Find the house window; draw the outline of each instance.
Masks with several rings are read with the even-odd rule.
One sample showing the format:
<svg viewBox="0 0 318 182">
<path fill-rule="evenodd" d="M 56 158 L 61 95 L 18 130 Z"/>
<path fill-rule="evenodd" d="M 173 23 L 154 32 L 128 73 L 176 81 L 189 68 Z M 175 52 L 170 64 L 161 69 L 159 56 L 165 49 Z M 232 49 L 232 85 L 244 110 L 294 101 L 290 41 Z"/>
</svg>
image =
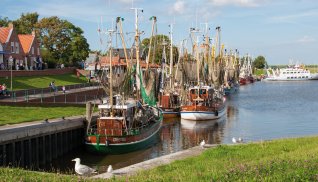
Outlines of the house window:
<svg viewBox="0 0 318 182">
<path fill-rule="evenodd" d="M 14 42 L 11 42 L 11 52 L 14 53 Z"/>
<path fill-rule="evenodd" d="M 34 47 L 32 47 L 31 53 L 34 54 Z"/>
<path fill-rule="evenodd" d="M 16 53 L 19 54 L 19 44 L 20 43 L 16 42 Z"/>
</svg>

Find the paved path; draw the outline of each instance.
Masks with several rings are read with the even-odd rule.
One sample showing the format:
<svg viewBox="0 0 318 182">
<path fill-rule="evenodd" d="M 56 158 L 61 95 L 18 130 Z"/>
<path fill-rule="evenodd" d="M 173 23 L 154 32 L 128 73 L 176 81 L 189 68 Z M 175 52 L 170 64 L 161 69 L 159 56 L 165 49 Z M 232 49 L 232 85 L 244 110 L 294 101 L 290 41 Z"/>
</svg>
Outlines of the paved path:
<svg viewBox="0 0 318 182">
<path fill-rule="evenodd" d="M 113 177 L 114 176 L 118 177 L 125 176 L 130 176 L 135 174 L 139 171 L 144 170 L 148 170 L 156 167 L 162 165 L 169 164 L 174 161 L 179 160 L 181 160 L 189 157 L 196 156 L 200 155 L 205 149 L 202 148 L 198 146 L 189 149 L 170 154 L 166 155 L 156 158 L 142 162 L 132 165 L 119 169 L 115 170 L 111 173 L 105 173 L 94 176 L 91 178 L 99 178 L 108 179 Z M 205 145 L 205 148 L 209 148 L 219 146 L 217 145 L 207 145 L 209 144 Z"/>
</svg>

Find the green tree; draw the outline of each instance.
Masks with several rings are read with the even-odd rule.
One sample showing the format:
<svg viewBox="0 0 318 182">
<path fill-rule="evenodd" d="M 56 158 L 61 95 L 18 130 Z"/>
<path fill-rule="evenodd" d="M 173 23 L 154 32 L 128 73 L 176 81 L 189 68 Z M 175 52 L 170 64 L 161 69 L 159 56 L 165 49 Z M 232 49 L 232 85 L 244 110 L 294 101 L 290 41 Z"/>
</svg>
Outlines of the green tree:
<svg viewBox="0 0 318 182">
<path fill-rule="evenodd" d="M 24 14 L 22 13 L 20 18 L 14 21 L 13 20 L 13 24 L 17 33 L 20 34 L 31 34 L 32 32 L 35 28 L 35 26 L 38 21 L 38 17 L 39 17 L 38 13 L 34 12 L 35 13 L 28 13 Z"/>
<path fill-rule="evenodd" d="M 258 69 L 262 69 L 265 68 L 266 64 L 267 65 L 266 59 L 265 61 L 265 57 L 260 55 L 261 56 L 259 56 L 256 58 L 255 59 L 253 62 L 253 67 Z"/>
<path fill-rule="evenodd" d="M 10 21 L 8 18 L 9 17 L 1 17 L 0 15 L 0 27 L 7 27 Z"/>
<path fill-rule="evenodd" d="M 80 61 L 88 57 L 89 51 L 89 46 L 86 39 L 83 35 L 82 36 L 83 32 L 80 28 L 65 20 L 62 20 L 55 16 L 52 17 L 44 18 L 39 21 L 36 26 L 38 28 L 41 41 L 43 45 L 50 53 L 50 54 L 57 64 L 76 65 Z"/>
<path fill-rule="evenodd" d="M 170 60 L 170 40 L 168 36 L 164 35 L 157 35 L 153 37 L 152 44 L 152 49 L 150 55 L 150 61 L 153 63 L 161 63 L 162 59 L 163 49 L 164 47 L 163 42 L 165 42 L 166 43 L 165 48 L 166 56 L 167 60 Z M 146 38 L 142 40 L 142 43 L 141 43 L 144 54 L 143 56 L 147 56 L 149 50 L 150 38 Z M 177 47 L 173 46 L 173 58 L 174 62 L 176 62 L 178 58 L 178 51 Z M 154 50 L 155 48 L 155 52 Z M 154 53 L 154 57 L 153 55 Z"/>
</svg>

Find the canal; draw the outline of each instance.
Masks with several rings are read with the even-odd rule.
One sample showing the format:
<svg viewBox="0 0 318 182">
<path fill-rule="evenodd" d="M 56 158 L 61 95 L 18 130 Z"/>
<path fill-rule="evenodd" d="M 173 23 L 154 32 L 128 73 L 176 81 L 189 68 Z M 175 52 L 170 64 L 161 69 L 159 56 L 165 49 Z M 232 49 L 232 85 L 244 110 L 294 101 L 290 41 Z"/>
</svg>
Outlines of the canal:
<svg viewBox="0 0 318 182">
<path fill-rule="evenodd" d="M 216 122 L 210 121 L 190 127 L 185 127 L 180 119 L 173 119 L 165 120 L 158 141 L 153 147 L 131 153 L 120 155 L 110 155 L 104 156 L 87 153 L 84 149 L 79 149 L 68 154 L 54 161 L 46 170 L 51 170 L 66 173 L 73 173 L 74 163 L 70 160 L 79 156 L 83 163 L 98 169 L 99 172 L 105 172 L 110 164 L 116 169 L 153 158 L 186 149 L 198 145 L 203 138 L 208 144 L 222 144 L 231 143 L 232 137 L 242 137 L 245 142 L 276 139 L 278 138 L 297 137 L 314 135 L 318 135 L 318 119 L 317 115 L 318 103 L 318 81 L 305 81 L 303 82 L 259 82 L 249 85 L 241 86 L 239 91 L 227 98 L 227 114 Z"/>
</svg>

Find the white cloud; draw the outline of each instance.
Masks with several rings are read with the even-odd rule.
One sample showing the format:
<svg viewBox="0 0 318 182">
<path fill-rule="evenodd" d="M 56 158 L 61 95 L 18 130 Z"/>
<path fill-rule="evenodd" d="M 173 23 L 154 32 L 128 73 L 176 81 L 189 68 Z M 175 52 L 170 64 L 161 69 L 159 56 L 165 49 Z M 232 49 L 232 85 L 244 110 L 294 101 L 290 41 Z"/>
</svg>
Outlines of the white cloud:
<svg viewBox="0 0 318 182">
<path fill-rule="evenodd" d="M 185 11 L 185 2 L 180 0 L 178 0 L 173 4 L 172 11 L 179 14 L 183 14 Z"/>
<path fill-rule="evenodd" d="M 265 2 L 267 1 L 265 0 L 209 0 L 213 5 L 218 6 L 225 6 L 232 5 L 244 7 L 257 7 L 261 5 Z"/>
<path fill-rule="evenodd" d="M 269 18 L 270 22 L 275 23 L 295 23 L 297 20 L 308 17 L 313 17 L 318 16 L 318 13 L 315 9 L 315 11 L 310 11 L 304 12 L 293 14 L 281 16 L 276 16 Z"/>
<path fill-rule="evenodd" d="M 315 38 L 305 35 L 306 36 L 304 36 L 301 38 L 297 40 L 297 42 L 302 43 L 309 43 L 317 41 L 315 39 Z"/>
</svg>

